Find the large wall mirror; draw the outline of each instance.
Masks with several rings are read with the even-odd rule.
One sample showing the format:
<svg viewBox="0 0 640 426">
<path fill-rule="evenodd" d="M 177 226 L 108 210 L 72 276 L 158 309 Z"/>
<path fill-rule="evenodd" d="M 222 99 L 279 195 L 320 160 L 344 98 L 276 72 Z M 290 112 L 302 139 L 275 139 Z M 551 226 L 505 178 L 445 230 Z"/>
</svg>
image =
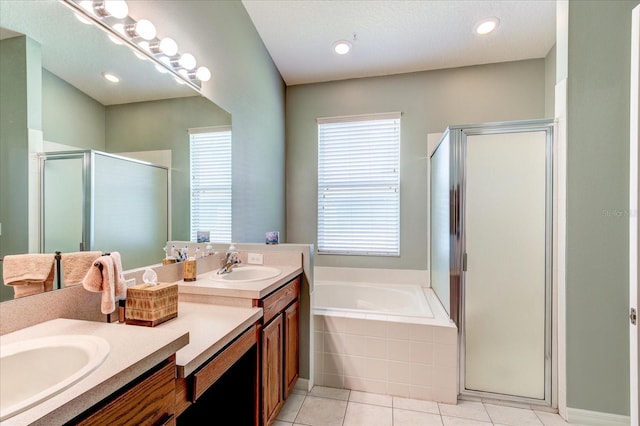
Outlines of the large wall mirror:
<svg viewBox="0 0 640 426">
<path fill-rule="evenodd" d="M 57 0 L 24 1 L 18 0 L 1 0 L 0 5 L 0 259 L 7 255 L 41 251 L 40 183 L 38 156 L 39 152 L 94 151 L 132 158 L 165 166 L 170 171 L 168 201 L 168 239 L 189 240 L 189 129 L 231 125 L 231 115 L 186 85 L 179 84 L 171 74 L 159 72 L 154 64 L 135 55 L 128 46 L 115 44 L 101 28 L 77 20 L 72 10 Z M 149 258 L 160 260 L 164 256 L 163 245 L 155 242 L 150 246 L 140 242 L 140 250 L 149 250 Z M 145 266 L 151 262 L 128 259 L 123 256 L 123 266 L 128 269 Z M 14 298 L 13 288 L 0 284 L 0 302 Z M 102 73 L 112 73 L 121 80 L 116 84 L 107 81 Z M 118 247 L 95 247 L 96 250 L 118 250 Z M 61 198 L 64 204 L 65 187 L 61 187 Z M 162 32 L 162 22 L 157 22 L 158 32 Z M 104 234 L 110 229 L 98 229 Z M 54 249 L 47 245 L 46 252 Z"/>
</svg>

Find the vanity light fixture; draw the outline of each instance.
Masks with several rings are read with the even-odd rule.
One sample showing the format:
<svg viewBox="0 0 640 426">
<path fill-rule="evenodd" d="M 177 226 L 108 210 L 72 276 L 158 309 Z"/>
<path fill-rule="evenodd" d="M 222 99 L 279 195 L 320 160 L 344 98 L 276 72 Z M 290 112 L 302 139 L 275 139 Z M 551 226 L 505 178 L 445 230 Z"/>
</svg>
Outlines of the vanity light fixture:
<svg viewBox="0 0 640 426">
<path fill-rule="evenodd" d="M 128 16 L 128 6 L 125 0 L 102 0 L 104 1 L 93 2 L 93 8 L 99 17 L 106 17 L 111 16 L 117 19 L 122 19 Z"/>
<path fill-rule="evenodd" d="M 350 51 L 352 46 L 350 42 L 345 40 L 340 40 L 336 42 L 333 44 L 334 50 L 337 54 L 342 55 L 346 54 Z"/>
<path fill-rule="evenodd" d="M 120 79 L 115 75 L 111 73 L 107 72 L 103 72 L 102 74 L 104 78 L 108 81 L 112 83 L 119 83 L 120 81 Z"/>
<path fill-rule="evenodd" d="M 138 57 L 143 57 L 154 62 L 157 70 L 164 73 L 171 73 L 176 80 L 189 85 L 196 90 L 200 92 L 202 82 L 208 81 L 211 77 L 211 72 L 205 67 L 196 68 L 197 61 L 195 57 L 189 53 L 179 54 L 177 42 L 170 38 L 157 36 L 156 28 L 150 21 L 143 19 L 136 21 L 128 15 L 128 7 L 125 0 L 61 0 L 61 2 L 83 17 L 90 21 L 106 32 L 113 41 L 128 45 Z"/>
<path fill-rule="evenodd" d="M 474 32 L 479 35 L 485 35 L 490 33 L 494 31 L 498 26 L 500 22 L 498 18 L 494 17 L 484 19 L 480 21 L 476 24 L 474 28 Z"/>
</svg>

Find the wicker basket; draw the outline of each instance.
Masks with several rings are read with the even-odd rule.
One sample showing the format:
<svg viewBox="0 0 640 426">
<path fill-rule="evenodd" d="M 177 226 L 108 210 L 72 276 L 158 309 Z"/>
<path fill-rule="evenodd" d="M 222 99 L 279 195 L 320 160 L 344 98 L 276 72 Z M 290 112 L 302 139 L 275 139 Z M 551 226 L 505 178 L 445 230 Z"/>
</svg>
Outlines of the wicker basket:
<svg viewBox="0 0 640 426">
<path fill-rule="evenodd" d="M 176 283 L 160 283 L 155 286 L 150 286 L 143 284 L 132 286 L 127 289 L 126 304 L 126 324 L 140 325 L 153 327 L 178 316 L 178 287 Z"/>
</svg>

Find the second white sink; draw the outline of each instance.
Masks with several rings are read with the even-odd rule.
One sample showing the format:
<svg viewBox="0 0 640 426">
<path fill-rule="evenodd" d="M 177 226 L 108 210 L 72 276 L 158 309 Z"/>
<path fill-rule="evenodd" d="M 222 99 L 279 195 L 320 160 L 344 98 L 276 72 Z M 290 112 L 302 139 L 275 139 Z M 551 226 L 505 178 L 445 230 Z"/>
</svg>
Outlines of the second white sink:
<svg viewBox="0 0 640 426">
<path fill-rule="evenodd" d="M 61 335 L 33 339 L 7 344 L 0 345 L 0 422 L 32 407 L 66 389 L 86 376 L 98 367 L 106 358 L 110 349 L 109 344 L 104 338 L 88 335 Z"/>
<path fill-rule="evenodd" d="M 273 267 L 258 265 L 241 265 L 233 268 L 232 272 L 221 274 L 212 274 L 211 278 L 215 281 L 236 282 L 245 282 L 265 280 L 277 277 L 281 273 L 280 269 Z"/>
</svg>

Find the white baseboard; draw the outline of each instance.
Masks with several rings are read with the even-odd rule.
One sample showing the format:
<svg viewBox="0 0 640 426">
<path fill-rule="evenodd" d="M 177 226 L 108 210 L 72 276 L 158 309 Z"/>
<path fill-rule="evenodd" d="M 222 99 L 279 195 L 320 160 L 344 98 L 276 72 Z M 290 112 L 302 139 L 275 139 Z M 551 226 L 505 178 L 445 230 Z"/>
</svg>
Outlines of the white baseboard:
<svg viewBox="0 0 640 426">
<path fill-rule="evenodd" d="M 622 415 L 585 410 L 567 407 L 567 419 L 569 423 L 574 423 L 587 426 L 593 425 L 594 426 L 630 426 L 630 417 Z"/>
<path fill-rule="evenodd" d="M 311 389 L 311 382 L 309 379 L 299 378 L 294 386 L 294 389 L 297 389 L 305 392 L 309 392 Z"/>
</svg>

